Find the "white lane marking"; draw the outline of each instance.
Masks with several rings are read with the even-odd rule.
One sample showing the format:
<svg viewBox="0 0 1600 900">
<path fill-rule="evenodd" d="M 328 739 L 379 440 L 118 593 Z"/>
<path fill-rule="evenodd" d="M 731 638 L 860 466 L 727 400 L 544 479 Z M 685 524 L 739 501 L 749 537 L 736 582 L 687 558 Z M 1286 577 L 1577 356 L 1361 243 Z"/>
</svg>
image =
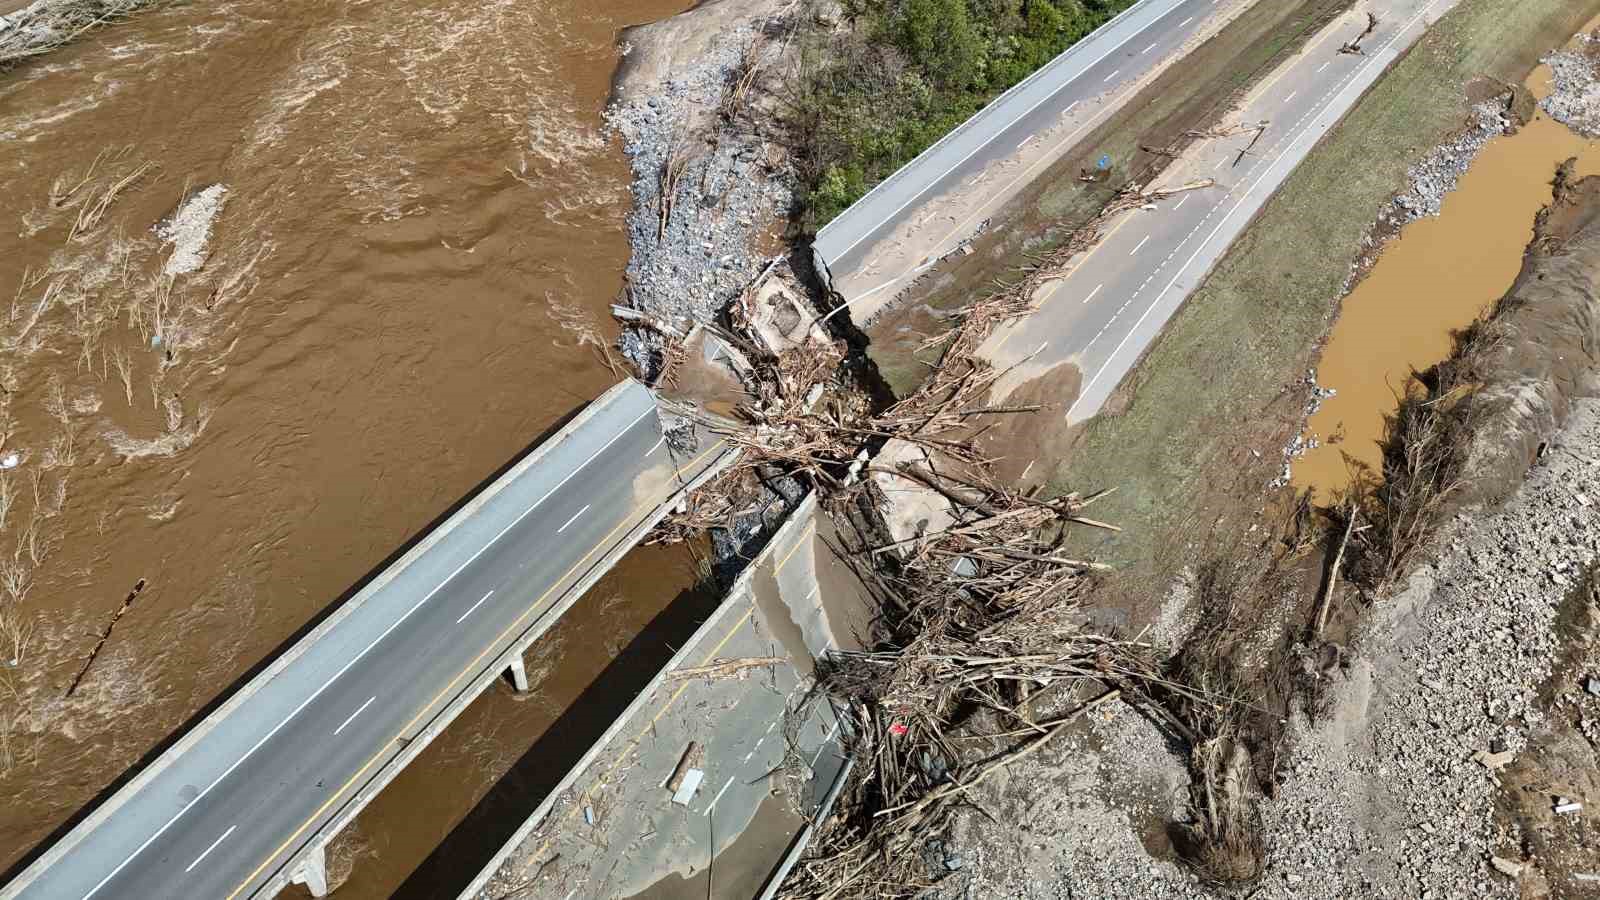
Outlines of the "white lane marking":
<svg viewBox="0 0 1600 900">
<path fill-rule="evenodd" d="M 214 850 L 224 840 L 233 833 L 237 825 L 231 826 L 186 867 L 185 873 L 190 872 Z"/>
<path fill-rule="evenodd" d="M 1140 34 L 1157 25 L 1169 14 L 1176 10 L 1175 6 L 1167 12 L 1160 15 L 1143 28 L 1127 37 L 1081 68 L 1077 74 L 1063 84 L 1063 88 L 1080 78 L 1100 62 L 1114 54 Z M 993 134 L 1000 134 L 1031 114 L 1040 106 L 1057 96 L 1061 90 L 1057 90 L 1043 97 L 1027 109 L 1021 112 L 1010 121 L 994 129 Z M 980 144 L 933 179 L 935 185 L 984 149 L 988 144 Z M 878 224 L 896 220 L 901 213 L 927 191 L 920 191 L 904 202 L 886 217 L 880 220 Z M 835 258 L 841 258 L 877 230 L 875 225 L 838 252 Z M 859 200 L 859 204 L 890 184 L 899 173 L 898 169 Z M 929 153 L 962 130 L 959 126 L 923 153 Z M 1046 69 L 1042 68 L 1010 90 L 1016 90 Z"/>
<path fill-rule="evenodd" d="M 748 764 L 750 760 L 754 754 L 754 750 L 752 750 L 743 757 L 742 764 Z"/>
<path fill-rule="evenodd" d="M 1086 304 L 1090 302 L 1098 293 L 1103 287 L 1105 283 L 1100 283 L 1084 298 L 1083 303 Z"/>
<path fill-rule="evenodd" d="M 1181 22 L 1177 27 L 1181 29 L 1182 28 L 1187 25 L 1194 20 L 1195 16 L 1190 16 Z"/>
<path fill-rule="evenodd" d="M 456 624 L 460 624 L 466 618 L 469 616 L 491 596 L 492 596 L 495 590 L 491 590 L 476 602 L 456 620 Z"/>
<path fill-rule="evenodd" d="M 1062 115 L 1064 116 L 1071 112 L 1078 104 L 1081 101 L 1074 101 L 1062 110 Z"/>
<path fill-rule="evenodd" d="M 1221 159 L 1220 159 L 1214 167 L 1214 170 L 1219 169 L 1226 163 L 1228 162 L 1228 158 L 1229 157 L 1225 156 Z"/>
<path fill-rule="evenodd" d="M 1149 53 L 1152 50 L 1158 45 L 1159 41 L 1153 42 L 1141 52 L 1141 55 Z"/>
<path fill-rule="evenodd" d="M 1331 60 L 1324 63 L 1316 69 L 1316 73 L 1319 74 L 1331 65 Z"/>
<path fill-rule="evenodd" d="M 840 726 L 840 722 L 836 719 L 832 727 L 826 735 L 818 750 L 811 760 L 810 767 L 814 770 L 817 762 L 824 751 L 827 747 L 828 743 L 832 741 Z"/>
<path fill-rule="evenodd" d="M 1298 90 L 1290 92 L 1291 93 L 1285 97 L 1284 104 L 1287 105 L 1298 94 Z"/>
<path fill-rule="evenodd" d="M 336 736 L 342 732 L 350 723 L 375 701 L 376 697 L 372 696 L 359 707 L 336 728 L 333 733 Z"/>
<path fill-rule="evenodd" d="M 1029 135 L 1016 145 L 1016 149 L 1019 150 L 1021 149 L 1033 140 L 1036 135 Z"/>
<path fill-rule="evenodd" d="M 1173 208 L 1174 211 L 1181 208 L 1187 201 L 1189 198 L 1189 194 L 1185 194 L 1180 200 Z"/>
<path fill-rule="evenodd" d="M 1295 143 L 1317 130 L 1316 122 L 1301 132 L 1300 126 L 1324 111 L 1338 106 L 1338 96 L 1349 91 L 1360 75 L 1377 62 L 1379 56 L 1386 52 L 1434 7 L 1438 5 L 1439 0 L 1434 0 L 1404 24 L 1386 44 L 1331 89 L 1265 154 L 1251 166 L 1245 177 L 1253 173 L 1270 156 L 1272 160 L 1260 177 L 1246 187 L 1240 199 L 1221 219 L 1215 229 L 1202 240 L 1198 248 L 1180 268 L 1169 284 L 1158 293 L 1130 330 L 1112 351 L 1107 360 L 1080 392 L 1078 399 L 1067 412 L 1067 418 L 1071 421 L 1077 407 L 1107 370 L 1120 352 L 1158 305 L 1162 297 L 1176 285 L 1190 265 L 1204 252 L 1208 243 L 1225 227 L 1227 220 L 1247 202 L 1251 193 L 1289 153 Z M 1206 218 L 1187 235 L 1179 246 L 1184 246 L 1226 202 L 1220 200 Z M 1324 131 L 1349 109 L 1349 105 L 1321 126 Z M 1091 347 L 1107 329 L 1103 327 L 1090 342 Z M 1379 69 L 1380 76 L 1390 63 Z M 1273 156 L 1280 146 L 1284 152 Z"/>
<path fill-rule="evenodd" d="M 170 818 L 84 896 L 81 900 L 87 900 L 114 877 L 183 815 L 232 773 L 334 682 L 358 662 L 378 643 L 401 624 L 432 596 L 431 592 L 409 608 L 406 612 L 339 669 L 332 677 L 298 705 L 284 718 L 182 808 Z"/>
<path fill-rule="evenodd" d="M 561 533 L 588 510 L 591 504 L 584 504 L 586 505 L 565 522 L 557 531 L 558 534 Z"/>
<path fill-rule="evenodd" d="M 734 780 L 734 776 L 730 776 L 722 788 L 716 795 L 706 809 L 703 815 L 710 816 L 721 798 L 730 787 Z"/>
<path fill-rule="evenodd" d="M 1102 83 L 1108 82 L 1118 75 L 1120 72 L 1120 68 L 1112 71 L 1109 75 L 1104 78 Z"/>
<path fill-rule="evenodd" d="M 1149 239 L 1152 236 L 1147 234 L 1133 249 L 1129 254 L 1129 256 L 1136 255 Z"/>
<path fill-rule="evenodd" d="M 644 456 L 647 458 L 660 448 L 665 441 L 666 437 L 663 433 L 663 436 L 648 450 Z"/>
</svg>

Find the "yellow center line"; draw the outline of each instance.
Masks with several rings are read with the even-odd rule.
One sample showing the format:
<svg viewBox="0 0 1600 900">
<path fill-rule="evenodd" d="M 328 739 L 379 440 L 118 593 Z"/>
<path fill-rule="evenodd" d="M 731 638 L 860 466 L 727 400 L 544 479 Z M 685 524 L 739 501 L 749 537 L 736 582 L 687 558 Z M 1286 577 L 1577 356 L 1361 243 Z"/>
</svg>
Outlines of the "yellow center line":
<svg viewBox="0 0 1600 900">
<path fill-rule="evenodd" d="M 593 791 L 607 783 L 614 772 L 628 758 L 628 752 L 639 745 L 642 739 L 677 702 L 692 684 L 692 679 L 678 688 L 662 706 L 655 716 L 629 740 L 627 747 L 595 781 L 594 785 L 584 790 L 581 796 L 585 798 L 592 796 Z M 731 627 L 714 647 L 696 665 L 705 665 L 720 652 L 753 614 L 755 610 L 753 595 L 751 606 Z M 774 568 L 773 574 L 774 579 L 814 532 L 816 527 L 814 518 L 802 532 L 790 549 Z M 530 857 L 537 858 L 543 855 L 555 838 L 552 833 Z M 564 823 L 572 818 L 583 806 L 582 802 L 573 804 L 559 821 Z"/>
<path fill-rule="evenodd" d="M 457 686 L 463 678 L 473 671 L 497 646 L 516 630 L 598 550 L 607 545 L 616 534 L 630 523 L 626 517 L 621 523 L 585 554 L 548 590 L 447 685 L 426 704 L 421 711 L 392 738 L 383 744 L 385 749 L 408 732 L 427 715 L 430 709 Z M 376 763 L 386 755 L 381 749 L 337 790 L 286 840 L 276 849 L 236 888 L 229 894 L 227 900 L 232 900 L 242 892 L 317 820 L 332 805 Z M 674 469 L 677 476 L 694 467 L 724 445 L 727 441 L 719 439 L 712 447 L 683 467 Z M 661 497 L 663 501 L 678 490 L 674 487 Z M 642 509 L 652 510 L 661 505 L 659 501 Z"/>
</svg>

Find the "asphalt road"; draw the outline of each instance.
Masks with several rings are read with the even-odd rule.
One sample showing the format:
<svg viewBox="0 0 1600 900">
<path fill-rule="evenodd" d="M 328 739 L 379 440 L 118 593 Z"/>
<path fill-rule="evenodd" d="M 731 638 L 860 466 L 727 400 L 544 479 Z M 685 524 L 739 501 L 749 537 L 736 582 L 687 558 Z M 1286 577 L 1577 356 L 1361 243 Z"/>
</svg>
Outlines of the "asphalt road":
<svg viewBox="0 0 1600 900">
<path fill-rule="evenodd" d="M 523 891 L 528 898 L 648 897 L 652 900 L 749 900 L 768 882 L 810 814 L 821 802 L 843 767 L 838 721 L 825 703 L 810 705 L 803 717 L 787 718 L 809 686 L 813 657 L 851 640 L 837 633 L 857 610 L 857 625 L 866 622 L 865 607 L 840 580 L 839 568 L 818 532 L 832 533 L 810 498 L 787 521 L 731 588 L 727 599 L 530 820 L 543 826 L 516 839 L 492 871 L 474 881 L 462 900 L 501 897 L 509 884 L 528 884 L 531 872 L 546 873 Z M 676 804 L 664 784 L 692 743 L 703 780 L 685 805 Z M 751 667 L 698 678 L 689 674 L 743 661 Z M 829 609 L 818 599 L 825 588 L 832 590 Z"/>
<path fill-rule="evenodd" d="M 1219 0 L 1141 0 L 1000 97 L 905 166 L 818 232 L 813 247 L 834 289 L 851 307 L 857 322 L 863 322 L 905 284 L 973 234 L 987 216 L 1025 184 L 1028 172 L 964 196 L 958 189 L 995 165 L 1016 157 L 1026 143 L 1043 134 L 1055 145 L 1051 161 L 1107 116 L 1127 96 L 1110 97 L 1122 86 L 1139 80 L 1205 27 L 1219 7 Z M 1067 129 L 1061 136 L 1052 133 L 1059 125 Z"/>
<path fill-rule="evenodd" d="M 1135 210 L 1110 223 L 1102 240 L 1066 274 L 1035 298 L 1040 306 L 1033 314 L 997 331 L 984 346 L 985 355 L 1001 367 L 1019 365 L 1019 372 L 1035 374 L 1066 362 L 1079 366 L 1083 388 L 1066 416 L 1073 423 L 1094 416 L 1167 322 L 1292 171 L 1401 53 L 1459 0 L 1372 0 L 1333 23 L 1304 52 L 1251 93 L 1236 120 L 1269 123 L 1260 140 L 1245 153 L 1254 133 L 1215 140 L 1192 151 L 1155 186 L 1176 185 L 1207 177 L 1216 179 L 1216 187 L 1183 193 L 1160 202 L 1155 210 Z M 1365 11 L 1370 8 L 1381 20 L 1377 31 L 1364 41 L 1364 55 L 1339 54 L 1338 47 L 1366 27 Z"/>
<path fill-rule="evenodd" d="M 442 726 L 440 717 L 493 672 L 499 652 L 545 629 L 590 569 L 676 492 L 677 484 L 716 463 L 727 449 L 707 440 L 690 455 L 677 455 L 663 439 L 652 394 L 629 382 L 597 401 L 598 409 L 492 485 L 252 683 L 216 713 L 1 892 L 3 898 L 230 898 L 250 896 L 270 883 L 332 820 L 381 786 L 373 781 L 411 742 L 424 741 Z"/>
</svg>

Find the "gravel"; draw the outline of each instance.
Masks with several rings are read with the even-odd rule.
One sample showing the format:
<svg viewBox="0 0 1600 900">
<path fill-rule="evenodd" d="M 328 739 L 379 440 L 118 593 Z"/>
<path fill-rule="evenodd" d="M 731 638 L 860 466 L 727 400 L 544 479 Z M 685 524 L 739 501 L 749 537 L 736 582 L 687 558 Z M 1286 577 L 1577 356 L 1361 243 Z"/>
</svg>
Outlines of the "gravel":
<svg viewBox="0 0 1600 900">
<path fill-rule="evenodd" d="M 683 68 L 652 94 L 614 105 L 607 112 L 608 125 L 622 137 L 632 166 L 634 205 L 628 221 L 632 254 L 627 271 L 627 305 L 670 323 L 713 323 L 767 263 L 754 250 L 755 237 L 789 212 L 793 183 L 786 170 L 769 164 L 767 144 L 749 133 L 722 128 L 714 113 L 756 27 L 748 23 L 729 29 L 695 64 Z M 662 175 L 675 146 L 689 158 L 671 199 L 672 215 L 664 231 L 660 221 Z M 659 344 L 651 333 L 629 332 L 622 343 L 624 353 L 644 371 L 653 372 Z"/>
<path fill-rule="evenodd" d="M 1549 115 L 1585 137 L 1600 137 L 1600 73 L 1597 69 L 1596 51 L 1600 51 L 1600 39 L 1589 35 L 1580 35 L 1578 49 L 1556 51 L 1546 56 L 1543 61 L 1552 72 L 1552 92 L 1539 105 Z"/>
<path fill-rule="evenodd" d="M 1401 592 L 1374 608 L 1345 670 L 1332 676 L 1329 705 L 1313 725 L 1296 718 L 1278 796 L 1261 807 L 1269 850 L 1266 875 L 1251 895 L 1263 898 L 1417 898 L 1516 897 L 1517 882 L 1491 869 L 1490 854 L 1506 845 L 1493 820 L 1497 782 L 1472 756 L 1479 751 L 1522 750 L 1545 723 L 1536 696 L 1558 658 L 1556 619 L 1561 600 L 1600 551 L 1600 464 L 1600 402 L 1582 401 L 1538 468 L 1504 509 L 1460 514 L 1439 538 L 1440 559 L 1416 572 Z M 975 864 L 946 887 L 946 897 L 1192 897 L 1205 895 L 1185 869 L 1145 851 L 1152 816 L 1181 819 L 1186 786 L 1179 758 L 1152 726 L 1126 711 L 1094 725 L 1092 738 L 1065 744 L 1033 769 L 1011 773 L 1016 797 L 1004 786 L 974 798 L 1003 824 L 968 816 L 952 849 Z"/>
<path fill-rule="evenodd" d="M 1440 215 L 1444 198 L 1453 189 L 1489 140 L 1508 131 L 1512 126 L 1504 102 L 1490 99 L 1473 107 L 1471 124 L 1453 140 L 1438 147 L 1408 171 L 1406 190 L 1394 198 L 1391 208 L 1380 217 L 1380 222 L 1401 226 L 1420 218 Z"/>
</svg>

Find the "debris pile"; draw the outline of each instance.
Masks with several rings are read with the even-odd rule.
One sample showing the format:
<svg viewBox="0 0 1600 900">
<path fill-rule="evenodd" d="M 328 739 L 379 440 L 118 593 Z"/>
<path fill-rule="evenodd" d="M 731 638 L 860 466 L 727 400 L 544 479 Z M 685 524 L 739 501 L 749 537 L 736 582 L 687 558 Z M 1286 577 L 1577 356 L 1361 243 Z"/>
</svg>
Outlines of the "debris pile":
<svg viewBox="0 0 1600 900">
<path fill-rule="evenodd" d="M 1551 70 L 1552 92 L 1540 102 L 1540 107 L 1549 115 L 1585 137 L 1600 137 L 1600 37 L 1580 34 L 1578 46 L 1574 49 L 1556 51 L 1546 56 L 1543 61 Z"/>
<path fill-rule="evenodd" d="M 719 40 L 705 56 L 676 73 L 652 96 L 615 104 L 605 114 L 610 127 L 622 136 L 633 172 L 634 205 L 628 223 L 631 248 L 624 305 L 658 321 L 675 323 L 684 331 L 692 321 L 712 325 L 757 273 L 764 261 L 753 249 L 759 236 L 790 209 L 792 181 L 778 144 L 765 140 L 745 119 L 756 79 L 784 52 L 784 43 L 765 38 L 767 23 L 743 24 Z M 643 373 L 656 373 L 665 339 L 653 329 L 628 328 L 621 341 L 623 354 Z"/>
<path fill-rule="evenodd" d="M 36 0 L 31 4 L 0 19 L 5 24 L 0 29 L 0 73 L 30 58 L 46 53 L 73 40 L 83 33 L 101 25 L 113 22 L 151 4 L 154 0 Z"/>
<path fill-rule="evenodd" d="M 1410 169 L 1407 174 L 1408 188 L 1393 199 L 1390 209 L 1379 216 L 1379 223 L 1397 229 L 1412 221 L 1425 217 L 1435 217 L 1440 214 L 1444 197 L 1452 190 L 1490 139 L 1506 133 L 1512 126 L 1504 100 L 1494 99 L 1473 106 L 1471 121 L 1467 128 L 1453 140 L 1438 147 Z"/>
</svg>

